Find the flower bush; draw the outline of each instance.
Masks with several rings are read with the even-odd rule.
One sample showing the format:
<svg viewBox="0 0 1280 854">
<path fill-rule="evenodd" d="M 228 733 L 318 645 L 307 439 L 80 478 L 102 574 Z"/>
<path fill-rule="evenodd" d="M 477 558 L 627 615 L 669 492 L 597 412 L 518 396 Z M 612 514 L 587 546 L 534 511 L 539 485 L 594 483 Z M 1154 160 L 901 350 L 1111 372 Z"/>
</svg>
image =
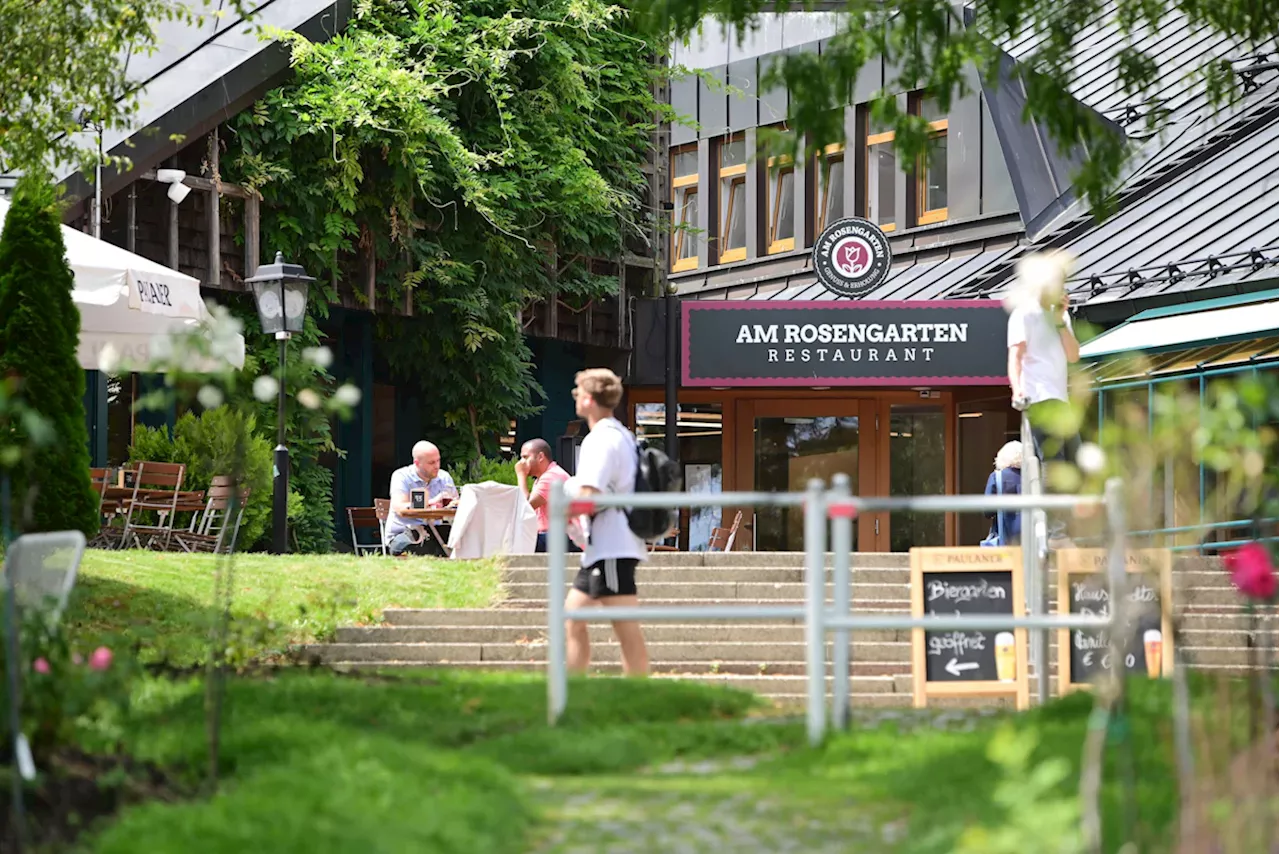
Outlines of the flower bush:
<svg viewBox="0 0 1280 854">
<path fill-rule="evenodd" d="M 90 651 L 75 648 L 63 627 L 50 612 L 30 609 L 24 614 L 20 627 L 21 720 L 37 762 L 66 746 L 101 750 L 114 750 L 121 739 L 129 710 L 132 682 L 139 672 L 133 657 L 103 646 Z M 7 685 L 5 681 L 0 693 L 7 708 Z"/>
<path fill-rule="evenodd" d="M 1270 551 L 1260 543 L 1253 542 L 1223 554 L 1223 566 L 1229 574 L 1235 587 L 1243 594 L 1251 599 L 1270 600 L 1277 595 L 1277 582 L 1276 567 Z"/>
</svg>

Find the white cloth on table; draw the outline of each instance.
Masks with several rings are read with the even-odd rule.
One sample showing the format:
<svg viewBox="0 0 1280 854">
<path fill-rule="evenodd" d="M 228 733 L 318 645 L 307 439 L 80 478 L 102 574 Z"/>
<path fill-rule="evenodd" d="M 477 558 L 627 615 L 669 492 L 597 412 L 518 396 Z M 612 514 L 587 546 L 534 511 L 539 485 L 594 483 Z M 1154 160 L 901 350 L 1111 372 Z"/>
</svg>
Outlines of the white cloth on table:
<svg viewBox="0 0 1280 854">
<path fill-rule="evenodd" d="M 538 529 L 537 515 L 517 487 L 487 481 L 479 484 L 469 484 L 463 487 L 448 542 L 452 557 L 459 559 L 481 558 L 501 554 L 531 554 L 535 552 Z"/>
</svg>

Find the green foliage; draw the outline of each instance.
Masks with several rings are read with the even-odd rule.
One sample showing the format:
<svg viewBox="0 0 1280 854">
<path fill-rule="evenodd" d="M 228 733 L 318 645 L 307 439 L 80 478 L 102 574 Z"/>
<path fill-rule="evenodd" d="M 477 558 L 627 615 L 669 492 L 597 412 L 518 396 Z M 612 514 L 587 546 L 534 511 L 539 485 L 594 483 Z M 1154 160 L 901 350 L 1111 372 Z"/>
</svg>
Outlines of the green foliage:
<svg viewBox="0 0 1280 854">
<path fill-rule="evenodd" d="M 290 532 L 299 553 L 324 553 L 332 550 L 334 538 L 333 483 L 332 472 L 313 458 L 304 457 L 299 458 L 297 468 L 291 472 L 290 489 Z M 295 506 L 294 496 L 299 498 Z"/>
<path fill-rule="evenodd" d="M 43 759 L 59 748 L 71 747 L 114 748 L 124 734 L 131 697 L 131 684 L 137 673 L 136 665 L 130 657 L 104 647 L 92 650 L 82 644 L 75 644 L 51 610 L 24 609 L 19 634 L 21 693 L 21 712 L 23 727 L 37 760 Z M 8 683 L 6 679 L 0 687 L 0 708 L 8 708 Z"/>
<path fill-rule="evenodd" d="M 158 30 L 171 20 L 194 24 L 198 15 L 209 13 L 210 0 L 198 4 L 173 0 L 65 0 L 54 4 L 5 1 L 0 4 L 0 44 L 5 45 L 5 61 L 0 67 L 0 102 L 6 105 L 0 117 L 0 172 L 29 169 L 79 157 L 87 166 L 97 147 L 82 135 L 77 115 L 81 111 L 107 129 L 126 127 L 137 110 L 140 88 L 128 75 L 127 55 L 143 56 L 156 50 Z M 237 0 L 212 14 L 238 16 L 244 4 Z"/>
<path fill-rule="evenodd" d="M 1061 757 L 1052 757 L 1035 764 L 1032 758 L 1040 738 L 1035 730 L 1017 730 L 1010 724 L 996 731 L 987 748 L 987 758 L 999 768 L 1002 778 L 995 788 L 994 801 L 1002 813 L 1002 822 L 996 826 L 975 826 L 967 829 L 960 838 L 956 854 L 1020 854 L 1032 850 L 1053 854 L 1081 854 L 1085 850 L 1080 832 L 1080 808 L 1078 796 L 1062 793 L 1062 785 L 1072 774 L 1072 763 Z"/>
<path fill-rule="evenodd" d="M 29 465 L 13 471 L 14 494 L 28 504 L 18 527 L 28 531 L 79 530 L 92 537 L 99 524 L 97 497 L 90 484 L 88 442 L 84 405 L 85 376 L 77 361 L 80 318 L 71 296 L 75 278 L 66 260 L 59 213 L 53 188 L 38 173 L 21 181 L 0 233 L 0 376 L 17 376 L 21 381 L 16 396 L 28 410 L 39 415 L 53 432 L 56 440 L 30 448 Z M 28 441 L 31 424 L 20 422 L 11 425 L 13 442 L 22 445 Z"/>
<path fill-rule="evenodd" d="M 462 476 L 455 478 L 455 482 L 460 486 L 467 483 L 478 483 L 489 481 L 507 485 L 518 485 L 513 460 L 485 456 L 472 461 L 463 471 Z"/>
<path fill-rule="evenodd" d="M 625 241 L 648 229 L 641 199 L 647 182 L 642 167 L 657 106 L 651 97 L 653 43 L 640 35 L 624 10 L 595 0 L 529 0 L 495 5 L 491 0 L 460 0 L 430 6 L 408 0 L 373 0 L 359 5 L 344 34 L 317 45 L 290 34 L 295 76 L 230 124 L 226 177 L 257 188 L 264 194 L 263 245 L 279 249 L 318 278 L 317 315 L 347 287 L 359 301 L 371 272 L 379 305 L 413 305 L 415 317 L 380 321 L 377 346 L 400 382 L 430 392 L 427 433 L 460 437 L 443 450 L 452 465 L 492 452 L 511 419 L 534 413 L 541 393 L 532 378 L 529 351 L 522 341 L 521 309 L 555 293 L 580 304 L 616 290 L 617 278 L 593 273 L 590 258 L 615 259 Z"/>
<path fill-rule="evenodd" d="M 851 0 L 841 6 L 842 25 L 820 52 L 791 53 L 776 62 L 760 82 L 761 91 L 783 83 L 789 90 L 789 125 L 807 136 L 809 153 L 844 139 L 844 108 L 868 60 L 881 61 L 896 74 L 878 94 L 872 109 L 874 118 L 896 129 L 895 145 L 904 168 L 926 152 L 926 121 L 898 110 L 895 94 L 923 89 L 947 112 L 953 99 L 973 89 L 967 75 L 973 67 L 986 82 L 997 83 L 1005 56 L 997 46 L 1035 40 L 1035 47 L 1018 62 L 1026 90 L 1025 117 L 1037 120 L 1063 150 L 1082 143 L 1090 154 L 1072 180 L 1097 214 L 1105 214 L 1129 150 L 1125 137 L 1070 95 L 1076 52 L 1102 17 L 1114 18 L 1120 31 L 1114 66 L 1124 103 L 1144 103 L 1172 79 L 1161 76 L 1157 58 L 1164 45 L 1155 40 L 1139 41 L 1140 34 L 1160 31 L 1174 9 L 1211 33 L 1234 36 L 1237 44 L 1269 45 L 1277 38 L 1280 22 L 1272 6 L 1252 0 L 1175 0 L 1168 2 L 1085 0 L 985 0 L 972 6 L 976 23 L 966 27 L 960 5 L 946 0 L 883 3 L 878 0 Z M 748 33 L 756 16 L 776 10 L 772 0 L 643 0 L 636 8 L 651 30 L 681 39 L 693 38 L 707 15 Z M 1226 58 L 1198 63 L 1195 72 L 1216 104 L 1223 104 L 1239 93 L 1239 79 Z M 1161 110 L 1150 110 L 1142 119 L 1150 131 L 1161 121 Z"/>
<path fill-rule="evenodd" d="M 177 420 L 171 436 L 166 428 L 150 428 L 144 425 L 136 425 L 133 443 L 129 448 L 129 460 L 180 463 L 186 466 L 183 490 L 207 490 L 216 475 L 232 476 L 239 467 L 242 472 L 240 481 L 250 489 L 238 540 L 245 547 L 250 547 L 262 537 L 268 525 L 271 511 L 272 445 L 259 434 L 255 416 L 224 405 L 195 415 L 189 412 Z M 238 460 L 240 443 L 243 443 L 243 460 Z"/>
</svg>

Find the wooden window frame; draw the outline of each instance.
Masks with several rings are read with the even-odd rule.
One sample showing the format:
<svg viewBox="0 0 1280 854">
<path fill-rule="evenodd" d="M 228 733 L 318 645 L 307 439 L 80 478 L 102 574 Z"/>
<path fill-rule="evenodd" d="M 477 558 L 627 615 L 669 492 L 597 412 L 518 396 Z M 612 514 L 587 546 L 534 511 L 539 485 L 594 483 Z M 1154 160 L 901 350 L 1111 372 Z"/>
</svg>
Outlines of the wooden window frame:
<svg viewBox="0 0 1280 854">
<path fill-rule="evenodd" d="M 880 133 L 867 135 L 864 146 L 867 181 L 866 179 L 865 202 L 868 219 L 871 219 L 872 206 L 871 195 L 871 189 L 872 183 L 870 179 L 873 167 L 871 160 L 872 148 L 877 145 L 894 142 L 896 135 L 896 131 L 888 131 Z M 884 233 L 890 233 L 896 230 L 896 219 L 887 223 L 876 222 L 872 220 Z M 891 216 L 896 216 L 896 212 L 892 212 Z M 895 204 L 896 202 L 896 187 L 895 189 Z M 895 154 L 895 168 L 896 166 L 896 152 Z"/>
<path fill-rule="evenodd" d="M 815 157 L 814 196 L 814 210 L 815 238 L 830 224 L 826 222 L 826 214 L 830 192 L 831 166 L 836 161 L 846 163 L 846 146 L 842 143 L 834 143 L 826 146 L 820 154 Z M 847 210 L 842 212 L 842 217 L 848 214 Z"/>
<path fill-rule="evenodd" d="M 747 163 L 726 167 L 721 167 L 718 172 L 718 190 L 723 191 L 727 182 L 729 191 L 724 204 L 719 212 L 720 216 L 718 250 L 718 263 L 727 263 L 747 259 L 747 246 L 730 249 L 723 248 L 728 242 L 729 228 L 731 224 L 730 213 L 737 193 L 746 194 Z M 743 215 L 748 216 L 744 197 Z"/>
<path fill-rule="evenodd" d="M 795 165 L 792 158 L 788 156 L 768 158 L 766 175 L 767 191 L 768 236 L 766 254 L 771 255 L 795 250 L 796 212 L 793 203 L 792 212 L 792 238 L 776 239 L 782 202 L 783 173 L 792 174 L 792 184 L 791 193 L 795 193 Z M 775 178 L 776 169 L 776 189 L 772 186 Z"/>
<path fill-rule="evenodd" d="M 927 155 L 921 155 L 917 164 L 915 185 L 916 183 L 917 225 L 928 225 L 946 221 L 948 217 L 948 207 L 943 207 L 931 210 L 927 208 Z M 948 132 L 949 119 L 942 119 L 929 123 L 930 131 L 929 140 L 933 140 L 939 137 L 946 137 Z"/>
<path fill-rule="evenodd" d="M 679 221 L 686 206 L 688 195 L 699 195 L 699 175 L 696 168 L 692 174 L 677 176 L 675 172 L 675 165 L 680 155 L 696 151 L 696 146 L 682 146 L 670 150 L 672 189 L 673 220 Z M 699 268 L 699 261 L 696 246 L 697 236 L 686 228 L 673 228 L 671 236 L 670 261 L 671 272 L 680 272 Z M 692 257 L 680 259 L 680 254 L 686 240 L 695 240 L 695 251 Z"/>
</svg>

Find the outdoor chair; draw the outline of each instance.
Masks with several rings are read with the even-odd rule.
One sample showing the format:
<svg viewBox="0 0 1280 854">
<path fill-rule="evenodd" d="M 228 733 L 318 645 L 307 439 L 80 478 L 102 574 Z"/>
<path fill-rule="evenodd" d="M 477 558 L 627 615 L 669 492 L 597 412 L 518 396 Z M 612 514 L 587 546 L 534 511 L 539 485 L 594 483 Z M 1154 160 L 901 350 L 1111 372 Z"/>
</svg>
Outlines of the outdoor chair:
<svg viewBox="0 0 1280 854">
<path fill-rule="evenodd" d="M 353 548 L 356 554 L 361 556 L 369 554 L 386 554 L 386 548 L 382 534 L 383 530 L 383 520 L 379 518 L 377 509 L 373 507 L 365 508 L 348 507 L 347 512 L 352 539 Z"/>
<path fill-rule="evenodd" d="M 98 497 L 99 529 L 87 545 L 94 548 L 116 548 L 121 541 L 123 530 L 121 526 L 113 524 L 120 514 L 121 501 L 107 498 L 108 490 L 113 486 L 116 472 L 110 468 L 90 467 L 91 485 Z"/>
<path fill-rule="evenodd" d="M 78 531 L 55 532 L 28 534 L 19 537 L 11 543 L 5 555 L 4 564 L 5 584 L 12 584 L 17 608 L 28 611 L 49 608 L 56 623 L 66 606 L 70 592 L 74 584 L 86 544 L 84 535 Z"/>
<path fill-rule="evenodd" d="M 374 500 L 374 506 L 380 527 L 380 540 L 385 543 L 386 537 L 386 525 L 390 512 L 391 502 L 389 498 L 378 498 Z"/>
<path fill-rule="evenodd" d="M 732 551 L 735 540 L 741 524 L 743 515 L 742 511 L 738 511 L 731 526 L 727 528 L 717 526 L 713 529 L 708 550 L 718 552 L 727 552 Z"/>
<path fill-rule="evenodd" d="M 228 476 L 215 476 L 212 480 L 205 502 L 186 530 L 173 530 L 172 539 L 176 548 L 189 553 L 198 552 L 229 553 L 234 550 L 250 491 L 247 487 L 240 489 L 234 521 L 230 519 L 232 499 L 235 491 L 233 479 Z M 183 512 L 180 499 L 178 512 Z"/>
<path fill-rule="evenodd" d="M 140 548 L 167 549 L 173 530 L 173 526 L 185 469 L 185 465 L 172 463 L 142 462 L 138 466 L 131 498 L 128 506 L 122 545 L 126 547 L 134 545 Z M 156 513 L 157 521 L 152 523 L 149 518 L 150 513 Z"/>
</svg>

